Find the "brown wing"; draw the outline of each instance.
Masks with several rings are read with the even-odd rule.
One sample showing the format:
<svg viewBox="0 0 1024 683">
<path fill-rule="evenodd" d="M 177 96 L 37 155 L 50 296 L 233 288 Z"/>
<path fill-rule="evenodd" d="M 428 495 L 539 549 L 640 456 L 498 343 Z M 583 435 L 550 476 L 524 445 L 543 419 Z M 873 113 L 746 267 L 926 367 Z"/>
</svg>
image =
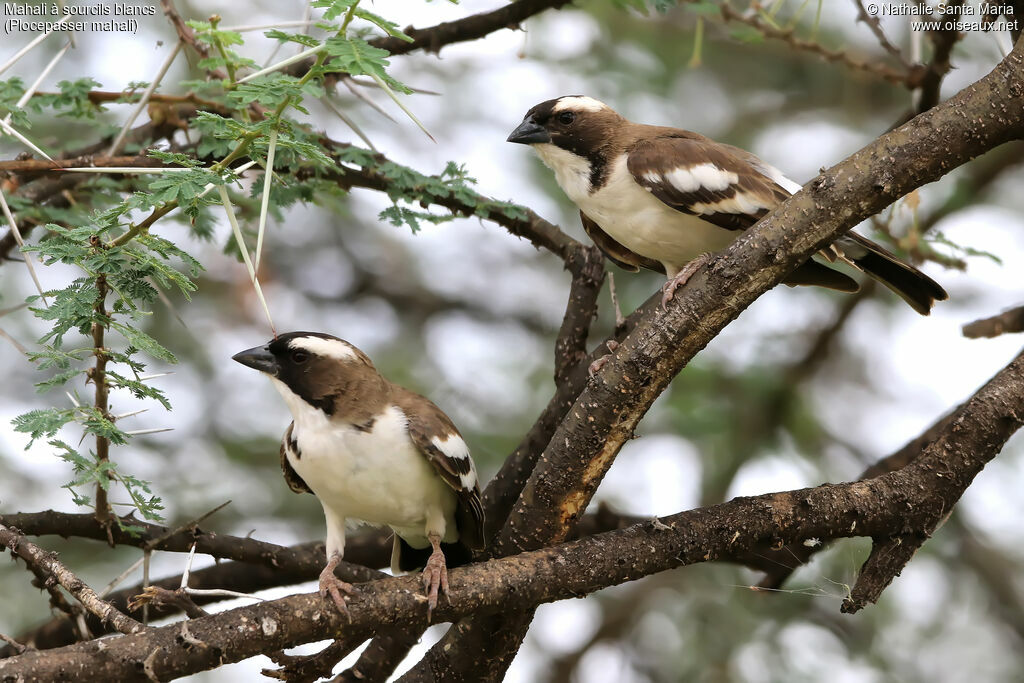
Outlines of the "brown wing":
<svg viewBox="0 0 1024 683">
<path fill-rule="evenodd" d="M 290 453 L 298 457 L 300 454 L 297 442 L 293 435 L 294 422 L 289 424 L 282 440 L 280 450 L 280 457 L 281 465 L 286 482 L 291 490 L 297 493 L 314 493 L 291 466 L 287 456 Z"/>
<path fill-rule="evenodd" d="M 581 211 L 580 215 L 584 230 L 598 248 L 604 253 L 606 257 L 617 265 L 632 272 L 638 272 L 641 267 L 665 274 L 665 268 L 660 262 L 640 255 L 622 245 L 600 228 L 600 226 Z"/>
<path fill-rule="evenodd" d="M 628 150 L 627 167 L 635 181 L 668 206 L 699 217 L 726 230 L 745 230 L 791 195 L 765 172 L 775 171 L 749 153 L 696 136 L 690 137 L 680 132 L 642 140 Z"/>
<path fill-rule="evenodd" d="M 407 417 L 409 434 L 413 442 L 430 463 L 441 478 L 456 492 L 458 499 L 456 516 L 461 542 L 473 549 L 483 549 L 485 544 L 484 531 L 484 514 L 479 483 L 474 465 L 465 442 L 452 422 L 438 407 L 424 397 L 397 387 L 396 401 Z"/>
</svg>

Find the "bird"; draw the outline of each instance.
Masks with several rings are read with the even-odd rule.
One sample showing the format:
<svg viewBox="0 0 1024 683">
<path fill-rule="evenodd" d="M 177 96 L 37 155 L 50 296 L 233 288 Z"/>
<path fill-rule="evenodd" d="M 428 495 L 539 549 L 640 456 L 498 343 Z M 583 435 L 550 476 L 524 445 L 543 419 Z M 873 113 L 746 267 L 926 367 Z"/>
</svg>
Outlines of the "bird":
<svg viewBox="0 0 1024 683">
<path fill-rule="evenodd" d="M 585 95 L 571 95 L 548 100 L 532 107 L 506 140 L 531 146 L 554 174 L 559 187 L 578 207 L 585 232 L 612 262 L 635 273 L 644 267 L 667 275 L 661 303 L 666 306 L 675 291 L 715 254 L 802 187 L 750 152 L 683 129 L 632 123 L 603 102 Z M 919 313 L 927 315 L 935 302 L 949 298 L 945 290 L 928 276 L 873 241 L 851 231 L 817 254 L 826 262 L 844 261 L 891 289 Z M 783 282 L 789 285 L 815 285 L 846 292 L 859 290 L 856 280 L 812 258 L 799 265 Z"/>
<path fill-rule="evenodd" d="M 390 526 L 394 533 L 390 567 L 395 574 L 423 568 L 423 584 L 428 600 L 428 621 L 437 604 L 439 592 L 448 595 L 448 568 L 471 562 L 472 551 L 484 548 L 484 515 L 477 472 L 466 443 L 448 416 L 431 401 L 382 377 L 366 354 L 347 341 L 325 333 L 298 331 L 278 335 L 266 344 L 235 353 L 233 360 L 267 375 L 289 409 L 293 419 L 285 431 L 280 448 L 281 465 L 289 487 L 297 493 L 310 492 L 321 502 L 326 520 L 326 564 L 319 577 L 319 593 L 347 614 L 347 600 L 354 588 L 333 574 L 344 553 L 347 520 Z"/>
</svg>

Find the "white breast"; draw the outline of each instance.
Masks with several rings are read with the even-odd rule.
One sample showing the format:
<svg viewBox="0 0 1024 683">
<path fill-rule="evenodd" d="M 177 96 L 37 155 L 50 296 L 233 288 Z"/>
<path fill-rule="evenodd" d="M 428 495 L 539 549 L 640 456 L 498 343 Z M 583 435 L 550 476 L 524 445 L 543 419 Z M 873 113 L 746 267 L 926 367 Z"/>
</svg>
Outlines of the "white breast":
<svg viewBox="0 0 1024 683">
<path fill-rule="evenodd" d="M 580 209 L 614 239 L 636 253 L 663 263 L 669 276 L 676 274 L 685 264 L 707 252 L 717 252 L 728 246 L 741 233 L 720 228 L 695 216 L 672 209 L 635 182 L 627 167 L 627 155 L 622 155 L 613 162 L 606 183 L 595 192 L 591 192 L 589 161 L 552 145 L 534 145 L 545 164 L 554 171 L 558 184 Z"/>
<path fill-rule="evenodd" d="M 329 419 L 323 412 L 308 405 L 281 383 L 273 381 L 288 403 L 295 420 L 293 433 L 300 454 L 296 457 L 289 454 L 289 463 L 326 508 L 341 518 L 389 525 L 405 538 L 425 544 L 428 522 L 436 525 L 438 516 L 442 518 L 444 541 L 449 542 L 457 539 L 454 511 L 457 501 L 455 492 L 439 477 L 425 457 L 415 446 L 408 435 L 405 416 L 397 406 L 390 406 L 375 418 L 370 429 L 364 431 L 354 426 Z"/>
</svg>

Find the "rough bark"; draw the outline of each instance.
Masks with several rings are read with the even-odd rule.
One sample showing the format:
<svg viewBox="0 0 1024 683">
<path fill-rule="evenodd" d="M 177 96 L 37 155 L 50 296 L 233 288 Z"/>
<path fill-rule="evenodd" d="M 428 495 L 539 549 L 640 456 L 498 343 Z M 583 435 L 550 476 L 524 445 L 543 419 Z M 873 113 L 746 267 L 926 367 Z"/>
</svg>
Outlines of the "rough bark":
<svg viewBox="0 0 1024 683">
<path fill-rule="evenodd" d="M 753 548 L 758 544 L 859 536 L 884 538 L 931 529 L 949 511 L 976 476 L 1024 421 L 1024 358 L 1022 353 L 967 401 L 950 422 L 947 429 L 912 465 L 874 479 L 737 499 L 559 545 L 451 570 L 452 596 L 434 611 L 436 620 L 449 621 L 468 615 L 519 614 L 541 603 L 585 595 L 599 589 L 672 568 L 709 561 Z M 148 629 L 143 632 L 41 652 L 29 652 L 0 661 L 0 681 L 24 679 L 61 680 L 137 680 L 148 670 L 163 681 L 328 636 L 350 639 L 399 626 L 425 628 L 426 614 L 419 576 L 382 579 L 361 585 L 349 606 L 350 620 L 314 593 L 292 596 L 188 621 L 188 638 L 184 637 L 181 624 Z"/>
</svg>

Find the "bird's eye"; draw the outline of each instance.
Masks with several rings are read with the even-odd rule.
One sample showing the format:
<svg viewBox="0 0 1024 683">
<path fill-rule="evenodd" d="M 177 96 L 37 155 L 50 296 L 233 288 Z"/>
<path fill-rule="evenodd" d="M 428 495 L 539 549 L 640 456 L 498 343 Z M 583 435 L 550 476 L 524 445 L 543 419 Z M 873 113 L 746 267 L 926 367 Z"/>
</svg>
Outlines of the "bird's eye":
<svg viewBox="0 0 1024 683">
<path fill-rule="evenodd" d="M 560 123 L 567 126 L 573 123 L 576 117 L 575 113 L 571 112 L 563 112 L 558 115 L 557 119 Z"/>
<path fill-rule="evenodd" d="M 308 361 L 309 355 L 306 351 L 296 350 L 291 353 L 291 358 L 294 363 L 298 364 L 302 364 Z"/>
</svg>

